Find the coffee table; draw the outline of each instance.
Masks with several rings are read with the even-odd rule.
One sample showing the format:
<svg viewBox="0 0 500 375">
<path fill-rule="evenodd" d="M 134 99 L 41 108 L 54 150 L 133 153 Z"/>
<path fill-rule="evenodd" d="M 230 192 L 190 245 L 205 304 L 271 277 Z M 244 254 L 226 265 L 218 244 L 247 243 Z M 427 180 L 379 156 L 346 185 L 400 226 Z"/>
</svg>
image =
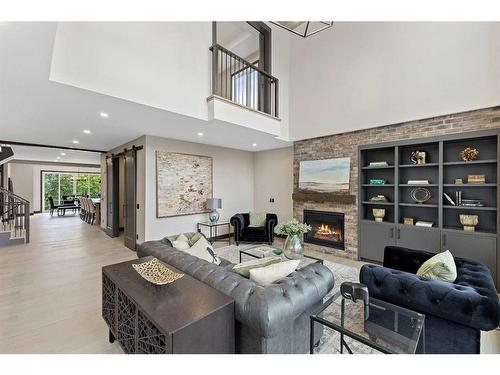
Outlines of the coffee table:
<svg viewBox="0 0 500 375">
<path fill-rule="evenodd" d="M 324 303 L 310 318 L 310 353 L 313 354 L 315 341 L 314 332 L 314 324 L 321 324 L 340 333 L 340 350 L 342 354 L 344 348 L 352 355 L 352 351 L 343 337 L 347 336 L 372 348 L 383 353 L 392 354 L 415 354 L 420 336 L 422 336 L 422 352 L 425 353 L 425 315 L 370 297 L 369 302 L 369 316 L 367 320 L 364 319 L 364 306 L 362 301 L 355 302 L 345 300 L 339 292 Z"/>
<path fill-rule="evenodd" d="M 235 343 L 234 300 L 200 281 L 186 274 L 172 283 L 160 286 L 151 283 L 142 278 L 133 268 L 132 264 L 142 263 L 154 258 L 151 256 L 103 267 L 102 272 L 102 315 L 109 328 L 109 337 L 110 343 L 117 339 L 125 353 L 161 354 L 165 353 L 180 354 L 227 354 L 234 353 Z M 173 271 L 183 273 L 170 265 L 166 264 Z"/>
<path fill-rule="evenodd" d="M 267 245 L 256 245 L 248 248 L 244 248 L 239 250 L 239 262 L 242 263 L 242 255 L 254 258 L 260 258 L 272 256 L 280 256 L 284 257 L 282 249 L 275 247 Z M 310 264 L 314 263 L 318 263 L 323 264 L 323 259 L 318 258 L 308 255 L 304 255 L 299 264 L 298 268 L 302 268 Z M 282 252 L 280 254 L 276 254 L 274 251 Z"/>
</svg>

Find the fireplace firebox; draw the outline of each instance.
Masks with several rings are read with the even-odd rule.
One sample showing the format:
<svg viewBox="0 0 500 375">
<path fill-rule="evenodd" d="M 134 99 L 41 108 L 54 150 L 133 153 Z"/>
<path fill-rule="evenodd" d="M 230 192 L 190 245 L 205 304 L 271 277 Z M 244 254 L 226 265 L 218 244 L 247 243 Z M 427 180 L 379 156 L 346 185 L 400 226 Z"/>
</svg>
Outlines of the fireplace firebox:
<svg viewBox="0 0 500 375">
<path fill-rule="evenodd" d="M 304 222 L 313 228 L 304 237 L 304 242 L 333 248 L 343 250 L 345 250 L 344 235 L 344 214 L 342 213 L 322 211 L 304 210 L 303 214 Z"/>
</svg>

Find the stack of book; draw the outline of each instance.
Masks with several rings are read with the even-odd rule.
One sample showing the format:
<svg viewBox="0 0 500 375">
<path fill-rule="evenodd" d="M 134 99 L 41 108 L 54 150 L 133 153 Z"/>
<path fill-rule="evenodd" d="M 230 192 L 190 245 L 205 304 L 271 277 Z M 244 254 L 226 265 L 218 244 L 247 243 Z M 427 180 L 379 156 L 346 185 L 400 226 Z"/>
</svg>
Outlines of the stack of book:
<svg viewBox="0 0 500 375">
<path fill-rule="evenodd" d="M 481 200 L 477 199 L 461 199 L 461 206 L 470 207 L 482 207 L 484 206 Z"/>
<path fill-rule="evenodd" d="M 455 191 L 455 200 L 454 200 L 446 193 L 444 193 L 444 196 L 448 202 L 449 203 L 454 206 L 471 207 L 483 207 L 484 205 L 481 200 L 477 199 L 466 199 L 462 198 L 462 193 L 461 191 L 457 191 L 456 193 Z"/>
<path fill-rule="evenodd" d="M 429 181 L 427 180 L 408 180 L 407 184 L 410 185 L 425 185 L 429 184 Z"/>
<path fill-rule="evenodd" d="M 381 162 L 371 162 L 369 163 L 369 167 L 386 167 L 390 165 L 388 163 L 384 161 L 379 161 Z"/>
</svg>

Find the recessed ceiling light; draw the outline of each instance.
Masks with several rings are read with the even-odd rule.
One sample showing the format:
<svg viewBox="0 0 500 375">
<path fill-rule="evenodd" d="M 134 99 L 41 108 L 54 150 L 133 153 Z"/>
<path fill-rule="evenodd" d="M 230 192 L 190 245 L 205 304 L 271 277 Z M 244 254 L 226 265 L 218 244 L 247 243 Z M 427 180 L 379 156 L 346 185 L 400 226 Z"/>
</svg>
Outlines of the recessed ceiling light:
<svg viewBox="0 0 500 375">
<path fill-rule="evenodd" d="M 87 134 L 91 134 L 91 131 L 87 129 L 86 129 L 82 131 L 84 132 L 83 133 Z"/>
<path fill-rule="evenodd" d="M 58 160 L 62 158 L 59 156 L 58 155 L 56 159 L 58 159 Z"/>
<path fill-rule="evenodd" d="M 255 147 L 258 145 L 255 143 L 253 143 L 252 146 Z"/>
<path fill-rule="evenodd" d="M 63 152 L 60 153 L 61 156 L 65 156 L 67 154 Z"/>
<path fill-rule="evenodd" d="M 197 135 L 201 137 L 202 136 L 205 134 L 201 132 L 198 132 Z"/>
<path fill-rule="evenodd" d="M 79 144 L 79 141 L 77 140 L 73 140 L 72 143 L 75 144 Z"/>
<path fill-rule="evenodd" d="M 109 114 L 105 112 L 101 112 L 100 115 L 102 118 L 108 118 L 109 116 Z"/>
</svg>

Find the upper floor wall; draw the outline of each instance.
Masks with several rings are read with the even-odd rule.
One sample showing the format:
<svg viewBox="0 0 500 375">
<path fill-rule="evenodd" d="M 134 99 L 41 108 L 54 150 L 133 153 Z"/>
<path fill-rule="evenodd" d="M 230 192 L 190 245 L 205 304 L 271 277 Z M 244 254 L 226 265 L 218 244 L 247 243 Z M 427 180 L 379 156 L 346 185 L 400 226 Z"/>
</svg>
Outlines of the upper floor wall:
<svg viewBox="0 0 500 375">
<path fill-rule="evenodd" d="M 433 22 L 336 22 L 332 28 L 305 39 L 296 37 L 291 40 L 290 53 L 290 139 L 295 140 L 310 138 L 424 118 L 500 105 L 500 23 L 469 22 L 465 23 Z"/>
<path fill-rule="evenodd" d="M 273 30 L 272 41 L 272 74 L 280 79 L 280 114 L 281 120 L 270 127 L 266 125 L 270 119 L 244 113 L 244 109 L 233 109 L 232 111 L 218 111 L 221 117 L 214 117 L 214 111 L 206 100 L 212 95 L 211 84 L 211 53 L 209 48 L 212 44 L 212 22 L 94 22 L 82 23 L 73 22 L 58 24 L 54 45 L 50 75 L 50 80 L 158 108 L 174 113 L 205 121 L 219 120 L 225 123 L 232 123 L 265 132 L 269 129 L 269 134 L 286 138 L 288 133 L 288 111 L 289 35 L 281 30 Z M 244 114 L 234 115 L 234 110 Z"/>
</svg>

